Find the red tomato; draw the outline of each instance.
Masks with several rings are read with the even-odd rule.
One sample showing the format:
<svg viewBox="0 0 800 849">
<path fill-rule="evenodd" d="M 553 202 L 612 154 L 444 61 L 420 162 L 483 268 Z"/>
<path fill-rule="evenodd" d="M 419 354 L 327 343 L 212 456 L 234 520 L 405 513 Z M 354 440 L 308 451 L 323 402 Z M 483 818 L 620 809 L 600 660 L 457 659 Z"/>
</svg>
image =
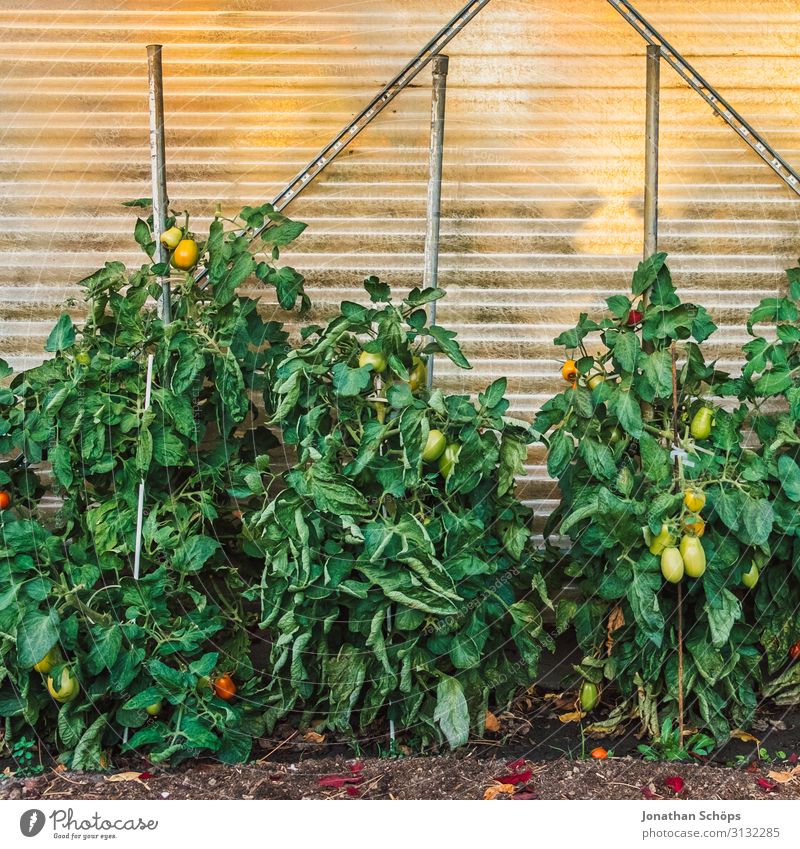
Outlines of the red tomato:
<svg viewBox="0 0 800 849">
<path fill-rule="evenodd" d="M 227 673 L 213 680 L 213 690 L 216 696 L 222 700 L 231 701 L 237 692 L 237 688 L 229 673 Z"/>
</svg>

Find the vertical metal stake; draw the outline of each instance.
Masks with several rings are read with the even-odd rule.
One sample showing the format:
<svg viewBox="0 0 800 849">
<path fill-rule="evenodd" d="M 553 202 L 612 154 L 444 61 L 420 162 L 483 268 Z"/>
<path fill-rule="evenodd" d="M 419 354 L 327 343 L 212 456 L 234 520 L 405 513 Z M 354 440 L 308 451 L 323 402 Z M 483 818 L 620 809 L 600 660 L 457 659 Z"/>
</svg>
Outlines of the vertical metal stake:
<svg viewBox="0 0 800 849">
<path fill-rule="evenodd" d="M 433 76 L 428 188 L 427 195 L 427 223 L 424 258 L 424 271 L 423 284 L 425 288 L 438 288 L 438 273 L 441 209 L 441 194 L 447 75 L 449 66 L 449 58 L 445 55 L 437 55 L 433 60 Z M 428 361 L 427 379 L 428 389 L 432 387 L 434 359 L 432 354 Z M 434 324 L 436 320 L 436 300 L 430 304 L 430 323 Z"/>
<path fill-rule="evenodd" d="M 165 162 L 165 144 L 162 67 L 161 59 L 162 45 L 147 45 L 148 60 L 150 147 L 152 195 L 153 229 L 156 245 L 155 262 L 166 263 L 168 259 L 167 249 L 161 242 L 161 235 L 164 231 L 168 205 Z M 169 278 L 158 278 L 162 288 L 162 296 L 160 306 L 160 314 L 165 325 L 171 321 Z"/>
<path fill-rule="evenodd" d="M 645 163 L 644 220 L 644 260 L 656 253 L 658 240 L 658 171 L 659 135 L 660 67 L 661 49 L 659 45 L 647 45 L 646 103 L 646 140 Z"/>
</svg>

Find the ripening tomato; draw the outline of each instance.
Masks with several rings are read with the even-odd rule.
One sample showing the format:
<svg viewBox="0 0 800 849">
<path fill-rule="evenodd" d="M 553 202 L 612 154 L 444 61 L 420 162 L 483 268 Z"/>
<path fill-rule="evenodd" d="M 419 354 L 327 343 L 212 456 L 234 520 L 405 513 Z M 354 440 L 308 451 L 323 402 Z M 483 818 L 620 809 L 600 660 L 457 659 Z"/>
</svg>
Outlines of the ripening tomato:
<svg viewBox="0 0 800 849">
<path fill-rule="evenodd" d="M 706 556 L 701 542 L 697 537 L 686 535 L 681 539 L 680 548 L 680 554 L 683 559 L 686 574 L 692 578 L 701 578 L 706 569 Z"/>
<path fill-rule="evenodd" d="M 697 537 L 702 537 L 705 531 L 705 522 L 700 516 L 694 516 L 692 517 L 688 517 L 684 519 L 683 526 L 686 533 L 692 534 Z"/>
<path fill-rule="evenodd" d="M 629 311 L 626 323 L 630 327 L 634 327 L 641 323 L 643 319 L 643 314 L 640 310 L 633 309 Z"/>
<path fill-rule="evenodd" d="M 790 659 L 793 661 L 800 657 L 800 640 L 790 647 L 789 652 Z"/>
<path fill-rule="evenodd" d="M 756 585 L 760 576 L 759 570 L 755 563 L 752 563 L 750 569 L 743 575 L 742 580 L 743 585 L 748 589 L 753 589 Z"/>
<path fill-rule="evenodd" d="M 373 371 L 380 373 L 386 370 L 387 365 L 387 361 L 385 357 L 382 353 L 373 353 L 366 351 L 362 351 L 358 361 L 359 367 L 371 366 Z"/>
<path fill-rule="evenodd" d="M 713 410 L 708 407 L 704 406 L 697 411 L 692 419 L 690 426 L 690 432 L 693 438 L 698 439 L 705 439 L 710 436 L 713 422 Z"/>
<path fill-rule="evenodd" d="M 580 707 L 583 712 L 591 712 L 597 705 L 599 701 L 599 691 L 597 686 L 593 682 L 585 681 L 581 685 L 579 698 L 580 702 Z"/>
<path fill-rule="evenodd" d="M 410 377 L 408 383 L 409 387 L 413 393 L 426 386 L 427 382 L 427 367 L 425 362 L 420 358 L 415 356 L 413 359 L 413 367 L 410 373 Z"/>
<path fill-rule="evenodd" d="M 606 381 L 606 375 L 599 373 L 594 373 L 589 377 L 587 381 L 587 385 L 590 390 L 594 390 L 598 386 Z"/>
<path fill-rule="evenodd" d="M 175 248 L 172 254 L 171 261 L 174 267 L 180 270 L 188 271 L 195 267 L 199 258 L 199 248 L 197 242 L 193 239 L 182 239 Z"/>
<path fill-rule="evenodd" d="M 666 581 L 675 584 L 680 583 L 684 575 L 684 563 L 679 549 L 671 546 L 664 549 L 661 556 L 661 569 L 662 575 Z"/>
<path fill-rule="evenodd" d="M 57 701 L 61 703 L 71 702 L 78 694 L 80 687 L 78 681 L 69 668 L 65 666 L 62 670 L 57 682 L 49 674 L 46 680 L 48 690 L 51 696 Z"/>
<path fill-rule="evenodd" d="M 608 752 L 605 748 L 601 747 L 597 747 L 590 752 L 590 757 L 597 760 L 603 760 L 608 758 Z"/>
<path fill-rule="evenodd" d="M 668 524 L 662 522 L 661 530 L 652 540 L 649 547 L 650 552 L 654 555 L 658 556 L 668 547 L 674 545 L 675 539 Z"/>
<path fill-rule="evenodd" d="M 461 443 L 449 443 L 446 447 L 444 452 L 439 459 L 439 470 L 446 481 L 452 473 L 458 460 L 461 449 Z"/>
<path fill-rule="evenodd" d="M 229 701 L 233 699 L 237 691 L 236 685 L 228 673 L 216 678 L 213 683 L 213 690 L 215 695 L 222 700 Z"/>
<path fill-rule="evenodd" d="M 706 502 L 706 496 L 703 491 L 695 488 L 687 488 L 684 493 L 684 503 L 689 511 L 696 514 L 701 512 Z"/>
<path fill-rule="evenodd" d="M 566 381 L 573 382 L 577 380 L 579 373 L 575 361 L 572 359 L 567 359 L 561 369 L 562 378 Z"/>
<path fill-rule="evenodd" d="M 175 249 L 182 240 L 183 234 L 182 230 L 176 226 L 172 226 L 165 231 L 161 236 L 160 241 L 170 249 Z"/>
<path fill-rule="evenodd" d="M 422 454 L 422 459 L 426 462 L 433 462 L 439 459 L 446 449 L 446 439 L 443 433 L 437 429 L 430 429 Z"/>
<path fill-rule="evenodd" d="M 11 498 L 10 494 L 6 491 L 0 491 L 0 510 L 5 510 L 10 506 L 11 502 Z"/>
<path fill-rule="evenodd" d="M 48 674 L 51 670 L 62 662 L 62 657 L 61 652 L 58 646 L 53 646 L 48 652 L 39 662 L 34 665 L 34 670 L 43 674 Z"/>
</svg>

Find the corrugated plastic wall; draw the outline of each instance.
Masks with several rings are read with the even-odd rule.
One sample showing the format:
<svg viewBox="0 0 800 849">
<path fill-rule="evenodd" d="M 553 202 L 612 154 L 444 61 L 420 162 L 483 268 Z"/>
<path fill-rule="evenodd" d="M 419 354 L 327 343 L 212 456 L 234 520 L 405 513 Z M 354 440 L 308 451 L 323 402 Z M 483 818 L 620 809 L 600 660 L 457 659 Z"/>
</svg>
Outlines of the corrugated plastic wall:
<svg viewBox="0 0 800 849">
<path fill-rule="evenodd" d="M 118 0 L 113 9 L 98 0 L 3 0 L 1 5 L 0 284 L 2 351 L 18 367 L 37 361 L 52 318 L 66 300 L 79 294 L 74 282 L 110 257 L 135 260 L 130 238 L 133 215 L 119 201 L 149 194 L 145 49 L 148 42 L 164 43 L 169 188 L 173 206 L 206 216 L 218 200 L 226 210 L 271 197 L 461 5 L 461 0 L 281 0 Z M 442 284 L 448 291 L 439 320 L 458 330 L 475 367 L 469 374 L 443 368 L 436 374 L 449 389 L 475 388 L 506 374 L 517 413 L 529 416 L 558 385 L 559 354 L 550 341 L 582 311 L 599 307 L 607 294 L 624 288 L 641 249 L 645 44 L 604 0 L 494 0 L 451 46 L 443 197 Z M 685 291 L 709 305 L 721 326 L 719 352 L 723 363 L 742 338 L 743 317 L 754 301 L 782 287 L 781 270 L 797 255 L 799 202 L 666 67 L 662 99 L 661 242 Z M 319 316 L 343 296 L 357 298 L 361 277 L 375 272 L 402 288 L 421 281 L 430 74 L 420 78 L 289 211 L 311 227 L 286 259 L 306 273 Z M 800 161 L 800 129 L 796 122 L 800 9 L 794 0 L 765 4 L 759 0 L 641 0 L 638 7 L 796 166 Z M 532 452 L 527 494 L 542 515 L 551 504 L 552 489 L 536 452 Z"/>
</svg>

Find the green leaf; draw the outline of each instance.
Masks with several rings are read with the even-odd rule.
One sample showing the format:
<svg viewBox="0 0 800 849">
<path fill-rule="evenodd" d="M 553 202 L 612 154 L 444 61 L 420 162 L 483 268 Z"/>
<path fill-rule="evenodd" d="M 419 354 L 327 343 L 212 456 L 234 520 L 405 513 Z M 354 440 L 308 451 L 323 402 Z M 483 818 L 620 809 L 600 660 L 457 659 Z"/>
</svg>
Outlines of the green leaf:
<svg viewBox="0 0 800 849">
<path fill-rule="evenodd" d="M 601 480 L 610 480 L 616 477 L 617 470 L 613 454 L 608 446 L 596 440 L 586 437 L 580 441 L 578 448 L 579 453 L 585 460 L 593 476 Z"/>
<path fill-rule="evenodd" d="M 728 644 L 732 628 L 741 615 L 741 606 L 736 596 L 728 588 L 723 588 L 717 597 L 715 605 L 706 604 L 705 609 L 708 616 L 709 624 L 713 645 L 718 648 L 724 647 Z"/>
<path fill-rule="evenodd" d="M 782 455 L 777 462 L 778 474 L 783 490 L 788 498 L 795 503 L 800 502 L 800 467 L 794 459 L 788 455 Z"/>
<path fill-rule="evenodd" d="M 382 303 L 389 302 L 391 298 L 391 290 L 388 284 L 383 283 L 375 276 L 371 276 L 364 280 L 364 287 L 370 295 L 370 298 L 373 303 Z"/>
<path fill-rule="evenodd" d="M 339 362 L 334 365 L 332 370 L 334 391 L 341 397 L 356 397 L 370 385 L 371 375 L 371 368 L 367 366 L 356 368 L 349 367 L 346 363 Z"/>
<path fill-rule="evenodd" d="M 264 242 L 278 246 L 284 246 L 291 243 L 299 237 L 308 226 L 304 223 L 291 220 L 287 220 L 277 226 L 268 228 L 263 232 L 261 237 Z"/>
<path fill-rule="evenodd" d="M 635 371 L 640 353 L 640 345 L 638 335 L 631 331 L 618 333 L 613 346 L 615 359 L 623 370 L 631 373 Z"/>
<path fill-rule="evenodd" d="M 640 262 L 633 276 L 631 289 L 633 294 L 637 296 L 642 294 L 655 282 L 662 267 L 664 266 L 667 256 L 666 252 L 661 252 L 653 255 L 645 260 Z"/>
<path fill-rule="evenodd" d="M 468 742 L 470 727 L 469 710 L 462 686 L 458 680 L 449 676 L 442 676 L 437 688 L 437 701 L 434 713 L 434 721 L 438 723 L 452 750 Z"/>
<path fill-rule="evenodd" d="M 657 397 L 663 398 L 668 397 L 672 394 L 672 361 L 669 349 L 663 349 L 646 356 L 643 370 L 646 378 L 652 387 Z"/>
<path fill-rule="evenodd" d="M 99 771 L 105 768 L 102 762 L 102 738 L 108 726 L 108 714 L 101 714 L 89 727 L 82 736 L 74 751 L 70 760 L 70 767 L 75 770 Z"/>
<path fill-rule="evenodd" d="M 665 623 L 660 608 L 657 594 L 662 584 L 661 574 L 653 571 L 645 571 L 637 566 L 633 573 L 633 578 L 627 592 L 627 596 L 635 617 L 636 623 L 642 630 L 643 635 L 658 647 L 662 645 Z M 650 555 L 645 556 L 655 563 L 655 558 Z"/>
<path fill-rule="evenodd" d="M 458 366 L 464 369 L 472 369 L 470 364 L 463 354 L 459 345 L 455 340 L 456 333 L 435 325 L 432 325 L 427 332 L 436 342 L 440 351 L 446 354 L 451 361 Z"/>
<path fill-rule="evenodd" d="M 55 477 L 62 486 L 69 489 L 72 485 L 74 478 L 71 462 L 71 455 L 69 450 L 64 444 L 58 443 L 49 451 L 49 457 Z"/>
<path fill-rule="evenodd" d="M 245 417 L 249 410 L 249 401 L 245 387 L 244 377 L 236 357 L 229 348 L 223 359 L 217 356 L 214 359 L 217 388 L 224 403 L 233 421 L 237 423 Z"/>
<path fill-rule="evenodd" d="M 631 390 L 619 390 L 615 397 L 614 410 L 621 425 L 626 432 L 636 439 L 641 437 L 643 430 L 643 424 L 640 405 L 636 396 Z"/>
<path fill-rule="evenodd" d="M 76 335 L 74 326 L 71 318 L 67 313 L 62 313 L 53 329 L 51 331 L 45 345 L 45 351 L 53 353 L 62 351 L 68 349 L 75 343 Z"/>
<path fill-rule="evenodd" d="M 183 573 L 197 573 L 215 553 L 221 548 L 220 543 L 216 540 L 204 535 L 194 535 L 185 540 L 176 548 L 173 558 L 173 567 Z"/>
<path fill-rule="evenodd" d="M 30 668 L 43 659 L 58 641 L 59 637 L 58 627 L 59 617 L 56 609 L 51 609 L 48 614 L 37 610 L 31 610 L 25 614 L 17 627 L 17 653 L 19 665 L 24 668 Z"/>
<path fill-rule="evenodd" d="M 250 253 L 246 252 L 236 257 L 232 265 L 219 283 L 214 286 L 214 296 L 215 302 L 222 305 L 230 303 L 234 296 L 237 288 L 246 281 L 253 272 L 256 264 L 254 259 Z"/>
<path fill-rule="evenodd" d="M 525 470 L 525 462 L 527 458 L 527 445 L 521 440 L 507 433 L 502 434 L 500 449 L 500 464 L 497 494 L 501 497 L 507 493 L 513 491 L 517 476 L 523 474 Z"/>
</svg>

